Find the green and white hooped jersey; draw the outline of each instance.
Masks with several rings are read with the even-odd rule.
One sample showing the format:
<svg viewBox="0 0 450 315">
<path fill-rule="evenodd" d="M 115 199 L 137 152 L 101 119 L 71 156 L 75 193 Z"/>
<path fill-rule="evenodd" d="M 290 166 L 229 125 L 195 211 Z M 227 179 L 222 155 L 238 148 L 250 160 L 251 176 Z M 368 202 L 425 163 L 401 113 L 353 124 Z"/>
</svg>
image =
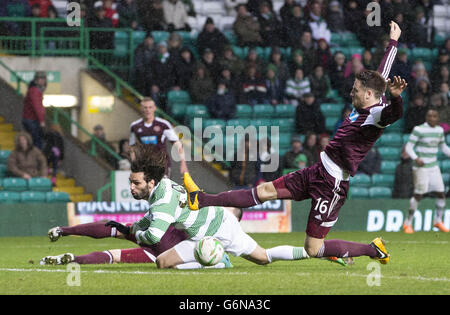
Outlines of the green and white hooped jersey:
<svg viewBox="0 0 450 315">
<path fill-rule="evenodd" d="M 198 240 L 205 236 L 212 236 L 217 232 L 221 225 L 225 209 L 218 207 L 208 207 L 202 208 L 197 211 L 191 211 L 187 205 L 187 193 L 184 187 L 167 178 L 163 178 L 158 185 L 154 188 L 148 201 L 150 205 L 149 211 L 141 220 L 133 224 L 132 231 L 135 235 L 138 242 L 150 245 L 158 243 L 172 223 L 175 228 L 185 231 L 190 239 L 194 240 Z"/>
<path fill-rule="evenodd" d="M 411 156 L 412 159 L 420 158 L 425 164 L 424 167 L 426 168 L 430 168 L 438 165 L 437 155 L 438 153 L 439 147 L 445 144 L 444 133 L 443 128 L 440 126 L 431 127 L 428 123 L 424 123 L 424 124 L 416 126 L 413 130 L 409 138 L 408 143 L 414 147 L 414 152 L 416 156 Z"/>
</svg>

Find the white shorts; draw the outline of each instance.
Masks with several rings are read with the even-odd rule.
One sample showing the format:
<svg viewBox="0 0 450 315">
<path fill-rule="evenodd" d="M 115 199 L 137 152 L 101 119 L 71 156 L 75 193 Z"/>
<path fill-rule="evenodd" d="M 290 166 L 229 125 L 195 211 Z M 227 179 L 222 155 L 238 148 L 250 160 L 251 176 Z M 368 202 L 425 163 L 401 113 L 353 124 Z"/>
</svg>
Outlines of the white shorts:
<svg viewBox="0 0 450 315">
<path fill-rule="evenodd" d="M 257 247 L 256 241 L 243 231 L 236 217 L 229 211 L 225 210 L 221 226 L 217 232 L 213 236 L 219 240 L 223 245 L 226 252 L 234 256 L 250 255 Z M 180 257 L 185 263 L 195 261 L 194 251 L 197 240 L 188 239 L 177 244 L 174 248 Z"/>
<path fill-rule="evenodd" d="M 439 166 L 435 166 L 430 168 L 420 167 L 413 167 L 414 190 L 414 194 L 418 194 L 422 195 L 431 192 L 445 192 L 445 187 L 442 176 Z"/>
</svg>

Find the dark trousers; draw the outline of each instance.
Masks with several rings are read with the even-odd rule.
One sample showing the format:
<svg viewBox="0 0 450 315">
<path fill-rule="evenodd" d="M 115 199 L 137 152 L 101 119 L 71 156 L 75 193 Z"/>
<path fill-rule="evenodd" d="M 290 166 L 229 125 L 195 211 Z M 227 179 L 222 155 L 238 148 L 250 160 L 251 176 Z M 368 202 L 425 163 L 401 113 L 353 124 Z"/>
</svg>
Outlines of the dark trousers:
<svg viewBox="0 0 450 315">
<path fill-rule="evenodd" d="M 42 136 L 42 129 L 41 129 L 39 121 L 35 120 L 23 119 L 22 124 L 24 128 L 24 130 L 30 134 L 32 137 L 34 147 L 35 146 L 42 150 L 43 145 Z"/>
</svg>

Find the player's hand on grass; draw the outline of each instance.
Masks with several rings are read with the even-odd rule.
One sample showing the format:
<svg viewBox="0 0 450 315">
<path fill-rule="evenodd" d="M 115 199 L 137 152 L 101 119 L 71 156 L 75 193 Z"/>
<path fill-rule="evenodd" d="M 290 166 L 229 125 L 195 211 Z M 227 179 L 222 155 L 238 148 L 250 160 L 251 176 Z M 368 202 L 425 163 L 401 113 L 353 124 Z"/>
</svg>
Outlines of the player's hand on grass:
<svg viewBox="0 0 450 315">
<path fill-rule="evenodd" d="M 129 235 L 130 233 L 130 227 L 128 227 L 119 223 L 115 221 L 109 221 L 104 225 L 107 226 L 114 227 L 121 233 L 125 235 Z"/>
<path fill-rule="evenodd" d="M 388 79 L 388 81 L 387 83 L 389 91 L 392 97 L 396 97 L 400 96 L 403 91 L 407 86 L 408 85 L 406 81 L 399 76 L 394 76 L 394 80 Z"/>
<path fill-rule="evenodd" d="M 392 39 L 398 41 L 400 36 L 401 36 L 401 30 L 399 26 L 396 22 L 392 21 L 390 23 L 390 39 Z"/>
</svg>

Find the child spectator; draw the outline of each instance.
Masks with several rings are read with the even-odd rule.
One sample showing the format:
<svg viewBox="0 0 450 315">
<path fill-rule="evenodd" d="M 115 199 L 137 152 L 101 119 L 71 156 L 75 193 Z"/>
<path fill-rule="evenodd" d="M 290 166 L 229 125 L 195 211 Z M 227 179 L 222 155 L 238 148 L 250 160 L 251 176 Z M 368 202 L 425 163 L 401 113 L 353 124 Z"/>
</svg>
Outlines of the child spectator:
<svg viewBox="0 0 450 315">
<path fill-rule="evenodd" d="M 53 185 L 56 185 L 56 178 L 59 166 L 61 162 L 64 158 L 64 141 L 62 135 L 63 134 L 60 125 L 56 124 L 51 124 L 49 130 L 45 135 L 45 145 L 43 150 L 43 154 L 44 154 L 47 160 L 47 165 L 52 167 L 52 176 L 51 180 Z"/>
</svg>

